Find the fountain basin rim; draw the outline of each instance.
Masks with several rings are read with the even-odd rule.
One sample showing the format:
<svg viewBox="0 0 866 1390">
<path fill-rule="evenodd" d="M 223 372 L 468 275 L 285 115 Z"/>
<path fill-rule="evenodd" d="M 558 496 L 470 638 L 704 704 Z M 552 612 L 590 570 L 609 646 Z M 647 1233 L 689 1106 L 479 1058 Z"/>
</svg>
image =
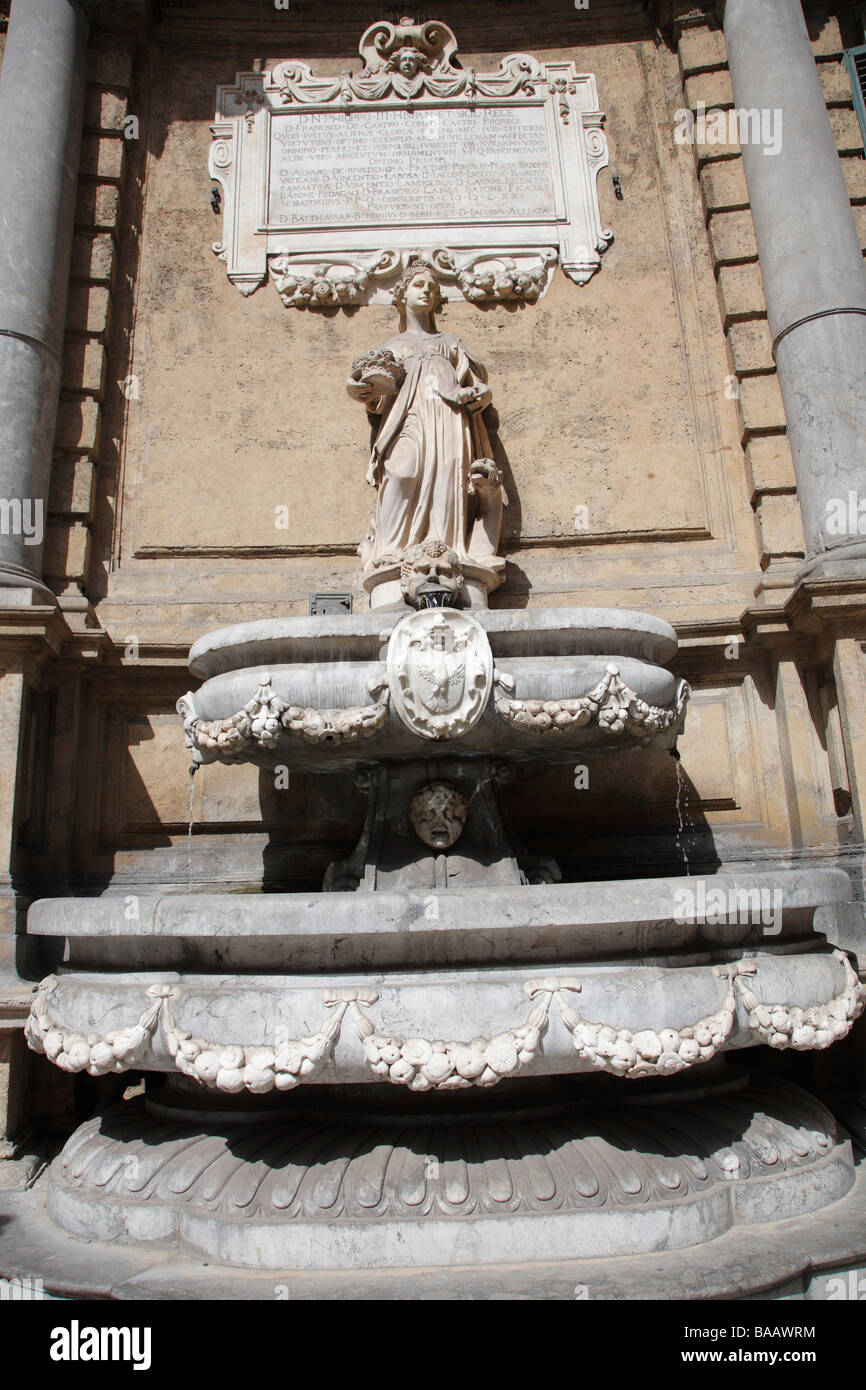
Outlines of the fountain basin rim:
<svg viewBox="0 0 866 1390">
<path fill-rule="evenodd" d="M 396 623 L 413 610 L 401 612 L 278 618 L 240 623 L 205 634 L 194 643 L 188 656 L 191 674 L 201 679 L 250 666 L 265 666 L 281 662 L 318 660 L 343 661 L 377 660 Z M 624 609 L 556 607 L 552 608 L 471 610 L 471 615 L 486 631 L 495 658 L 524 655 L 590 654 L 616 656 L 632 655 L 662 665 L 671 660 L 678 650 L 675 630 L 666 621 L 637 611 Z"/>
<path fill-rule="evenodd" d="M 388 932 L 483 932 L 503 925 L 521 929 L 638 925 L 672 920 L 678 891 L 694 891 L 697 916 L 701 916 L 698 883 L 713 888 L 726 893 L 753 890 L 781 893 L 781 912 L 826 908 L 852 900 L 851 881 L 842 869 L 808 867 L 764 872 L 723 873 L 703 876 L 606 880 L 594 882 L 434 890 L 422 889 L 395 892 L 267 893 L 175 893 L 137 896 L 137 919 L 126 919 L 127 893 L 87 898 L 58 897 L 37 900 L 29 908 L 27 930 L 30 935 L 58 937 L 135 936 L 155 935 L 184 937 L 245 936 L 331 936 Z"/>
</svg>

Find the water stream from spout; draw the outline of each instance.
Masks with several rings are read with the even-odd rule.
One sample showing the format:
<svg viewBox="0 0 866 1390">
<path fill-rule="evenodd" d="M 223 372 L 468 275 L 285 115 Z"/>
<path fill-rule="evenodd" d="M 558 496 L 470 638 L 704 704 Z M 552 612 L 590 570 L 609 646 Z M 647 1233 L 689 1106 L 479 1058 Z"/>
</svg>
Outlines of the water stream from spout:
<svg viewBox="0 0 866 1390">
<path fill-rule="evenodd" d="M 192 840 L 194 816 L 194 791 L 195 785 L 194 780 L 198 765 L 194 764 L 189 767 L 189 791 L 188 814 L 187 853 L 187 892 L 191 892 L 192 880 Z"/>
<path fill-rule="evenodd" d="M 690 876 L 690 867 L 686 841 L 685 831 L 687 823 L 687 791 L 685 775 L 682 769 L 681 761 L 677 758 L 676 765 L 676 815 L 677 821 L 676 846 L 682 857 L 686 875 Z"/>
</svg>

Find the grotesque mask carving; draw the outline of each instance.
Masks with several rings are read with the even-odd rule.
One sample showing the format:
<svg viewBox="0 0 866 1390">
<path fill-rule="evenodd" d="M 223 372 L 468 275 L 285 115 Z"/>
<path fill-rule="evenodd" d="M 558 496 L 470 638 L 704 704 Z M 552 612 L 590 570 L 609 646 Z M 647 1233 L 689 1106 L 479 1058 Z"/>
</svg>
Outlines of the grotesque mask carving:
<svg viewBox="0 0 866 1390">
<path fill-rule="evenodd" d="M 454 786 L 445 782 L 431 782 L 422 786 L 412 799 L 409 809 L 409 818 L 416 833 L 425 844 L 437 850 L 443 850 L 452 846 L 459 838 L 463 830 L 468 808 L 467 802 Z"/>
<path fill-rule="evenodd" d="M 406 551 L 401 566 L 401 590 L 405 601 L 414 608 L 455 606 L 463 589 L 463 574 L 461 565 L 456 553 L 442 542 L 435 540 L 428 540 L 411 547 Z"/>
</svg>

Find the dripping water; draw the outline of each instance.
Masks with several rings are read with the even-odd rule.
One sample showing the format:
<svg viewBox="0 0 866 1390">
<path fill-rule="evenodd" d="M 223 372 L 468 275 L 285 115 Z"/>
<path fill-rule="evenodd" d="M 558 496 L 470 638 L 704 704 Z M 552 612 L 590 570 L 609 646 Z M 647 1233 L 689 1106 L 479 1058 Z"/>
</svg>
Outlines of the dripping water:
<svg viewBox="0 0 866 1390">
<path fill-rule="evenodd" d="M 682 859 L 686 874 L 690 876 L 690 865 L 686 842 L 687 810 L 687 795 L 686 780 L 678 753 L 676 755 L 676 848 Z"/>
<path fill-rule="evenodd" d="M 198 764 L 192 764 L 189 769 L 188 827 L 187 838 L 187 892 L 191 892 L 192 880 L 192 843 L 194 812 L 194 778 L 198 768 Z"/>
</svg>

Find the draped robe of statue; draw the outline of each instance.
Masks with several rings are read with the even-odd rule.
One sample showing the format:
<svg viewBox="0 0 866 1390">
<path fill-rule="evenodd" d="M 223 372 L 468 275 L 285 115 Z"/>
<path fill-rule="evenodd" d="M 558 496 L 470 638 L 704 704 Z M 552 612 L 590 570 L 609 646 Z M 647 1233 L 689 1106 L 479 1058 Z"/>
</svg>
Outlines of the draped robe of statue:
<svg viewBox="0 0 866 1390">
<path fill-rule="evenodd" d="M 460 340 L 449 332 L 423 333 L 409 330 L 392 337 L 384 345 L 405 368 L 405 377 L 396 395 L 372 401 L 368 408 L 383 415 L 372 452 L 367 479 L 378 491 L 372 534 L 362 543 L 361 556 L 366 569 L 396 562 L 409 547 L 429 539 L 438 539 L 455 551 L 462 563 L 470 558 L 469 473 L 474 460 L 491 457 L 490 441 L 480 413 L 460 404 L 455 396 L 460 386 L 486 387 L 485 369 L 469 356 Z"/>
</svg>

